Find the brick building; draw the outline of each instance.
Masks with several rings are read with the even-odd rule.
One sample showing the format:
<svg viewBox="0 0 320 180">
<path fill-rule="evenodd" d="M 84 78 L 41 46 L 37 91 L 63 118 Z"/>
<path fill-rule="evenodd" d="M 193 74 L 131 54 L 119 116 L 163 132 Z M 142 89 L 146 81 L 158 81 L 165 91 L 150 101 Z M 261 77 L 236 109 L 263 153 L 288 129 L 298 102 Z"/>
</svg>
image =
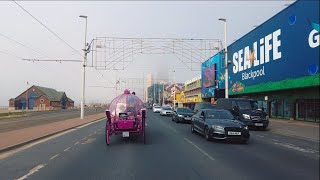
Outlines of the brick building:
<svg viewBox="0 0 320 180">
<path fill-rule="evenodd" d="M 58 91 L 54 89 L 33 85 L 15 98 L 11 98 L 9 101 L 9 110 L 16 110 L 29 108 L 27 109 L 32 110 L 43 110 L 60 109 L 64 109 L 72 107 L 74 107 L 74 101 L 71 99 L 67 97 L 65 92 Z"/>
</svg>

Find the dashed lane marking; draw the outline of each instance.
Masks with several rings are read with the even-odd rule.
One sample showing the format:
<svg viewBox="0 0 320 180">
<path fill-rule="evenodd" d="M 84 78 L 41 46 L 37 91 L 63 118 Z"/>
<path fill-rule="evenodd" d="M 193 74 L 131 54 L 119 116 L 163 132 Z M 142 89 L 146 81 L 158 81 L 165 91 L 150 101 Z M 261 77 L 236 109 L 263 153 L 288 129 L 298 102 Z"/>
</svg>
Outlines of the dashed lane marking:
<svg viewBox="0 0 320 180">
<path fill-rule="evenodd" d="M 176 129 L 170 126 L 166 126 L 174 132 L 174 133 L 178 133 Z"/>
<path fill-rule="evenodd" d="M 85 137 L 81 140 L 84 140 L 88 137 Z"/>
<path fill-rule="evenodd" d="M 71 147 L 69 147 L 65 149 L 64 152 L 68 151 L 70 148 Z"/>
<path fill-rule="evenodd" d="M 79 144 L 79 142 L 77 142 L 73 145 L 75 145 Z"/>
<path fill-rule="evenodd" d="M 96 138 L 89 138 L 84 142 L 81 144 L 88 144 L 96 140 L 94 139 Z"/>
<path fill-rule="evenodd" d="M 280 140 L 274 139 L 270 139 L 273 141 L 279 142 L 278 141 Z"/>
<path fill-rule="evenodd" d="M 41 164 L 37 166 L 29 171 L 29 173 L 17 179 L 18 180 L 22 180 L 26 179 L 30 176 L 38 171 L 42 168 L 46 166 L 46 164 Z"/>
<path fill-rule="evenodd" d="M 59 156 L 59 154 L 57 154 L 53 156 L 49 159 L 52 160 Z"/>
<path fill-rule="evenodd" d="M 193 142 L 186 138 L 183 139 L 185 140 L 192 145 L 197 149 L 211 160 L 214 160 L 214 158 L 207 153 L 195 144 Z"/>
</svg>

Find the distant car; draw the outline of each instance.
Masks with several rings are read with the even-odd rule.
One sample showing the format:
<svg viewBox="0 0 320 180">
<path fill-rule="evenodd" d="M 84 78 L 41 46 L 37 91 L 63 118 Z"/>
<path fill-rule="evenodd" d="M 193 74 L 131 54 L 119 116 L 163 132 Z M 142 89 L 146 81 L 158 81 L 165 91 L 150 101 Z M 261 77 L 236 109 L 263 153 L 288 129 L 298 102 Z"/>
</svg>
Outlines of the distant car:
<svg viewBox="0 0 320 180">
<path fill-rule="evenodd" d="M 172 117 L 172 121 L 175 121 L 177 123 L 185 121 L 191 122 L 191 119 L 193 115 L 194 114 L 192 110 L 188 108 L 177 108 L 177 110 L 173 112 Z"/>
<path fill-rule="evenodd" d="M 214 109 L 216 105 L 213 104 L 209 102 L 199 102 L 201 103 L 196 103 L 194 109 L 194 113 L 197 113 L 198 110 L 203 109 Z"/>
<path fill-rule="evenodd" d="M 171 116 L 173 112 L 171 108 L 172 107 L 162 107 L 162 111 L 161 109 L 160 114 L 162 116 L 167 116 L 167 115 Z"/>
<path fill-rule="evenodd" d="M 201 109 L 193 116 L 191 126 L 191 133 L 197 132 L 204 135 L 206 140 L 215 139 L 233 140 L 237 140 L 246 143 L 249 139 L 250 135 L 248 126 L 237 120 L 233 116 L 230 111 L 222 109 Z"/>
<path fill-rule="evenodd" d="M 156 113 L 160 112 L 162 110 L 161 106 L 153 106 L 153 112 Z"/>
</svg>

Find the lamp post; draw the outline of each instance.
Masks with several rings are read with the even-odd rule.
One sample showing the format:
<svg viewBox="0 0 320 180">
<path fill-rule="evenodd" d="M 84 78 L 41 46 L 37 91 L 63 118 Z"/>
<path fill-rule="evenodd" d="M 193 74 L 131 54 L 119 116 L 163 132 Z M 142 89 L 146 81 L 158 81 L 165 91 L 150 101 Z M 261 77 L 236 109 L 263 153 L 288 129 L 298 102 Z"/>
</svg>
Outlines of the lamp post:
<svg viewBox="0 0 320 180">
<path fill-rule="evenodd" d="M 159 90 L 159 104 L 161 107 L 161 90 Z"/>
<path fill-rule="evenodd" d="M 86 41 L 87 31 L 87 16 L 82 15 L 78 16 L 81 18 L 85 18 L 86 22 L 85 29 L 85 45 L 83 50 L 84 52 L 84 56 L 82 66 L 82 85 L 81 102 L 81 112 L 80 119 L 83 119 L 84 117 L 84 112 L 85 96 L 85 71 L 87 56 L 86 43 L 87 45 Z"/>
<path fill-rule="evenodd" d="M 225 54 L 225 98 L 229 98 L 228 93 L 228 64 L 227 49 L 227 20 L 224 18 L 221 18 L 217 19 L 224 22 L 224 36 L 225 36 L 224 38 L 225 42 L 224 46 Z"/>
<path fill-rule="evenodd" d="M 163 84 L 162 97 L 163 95 L 162 99 L 162 103 L 164 106 L 164 84 Z"/>
</svg>

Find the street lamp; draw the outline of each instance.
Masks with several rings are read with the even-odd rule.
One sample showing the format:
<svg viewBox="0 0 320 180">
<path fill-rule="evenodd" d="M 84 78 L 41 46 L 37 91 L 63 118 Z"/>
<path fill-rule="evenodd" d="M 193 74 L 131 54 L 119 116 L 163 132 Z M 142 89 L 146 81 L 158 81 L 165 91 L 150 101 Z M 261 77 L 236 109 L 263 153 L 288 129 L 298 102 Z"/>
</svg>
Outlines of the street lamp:
<svg viewBox="0 0 320 180">
<path fill-rule="evenodd" d="M 162 103 L 164 106 L 164 84 L 163 84 L 162 97 Z"/>
<path fill-rule="evenodd" d="M 85 43 L 84 43 L 85 45 L 83 51 L 84 51 L 84 55 L 82 69 L 82 86 L 81 103 L 81 112 L 80 119 L 83 119 L 84 117 L 84 112 L 85 96 L 85 71 L 87 56 L 86 43 L 87 45 L 86 41 L 87 31 L 87 16 L 82 15 L 78 16 L 81 18 L 85 18 L 86 22 L 85 27 Z"/>
<path fill-rule="evenodd" d="M 228 65 L 227 50 L 227 20 L 224 18 L 220 18 L 217 20 L 223 21 L 224 23 L 224 28 L 225 42 L 224 46 L 225 54 L 225 98 L 226 98 L 230 97 L 228 95 Z"/>
<path fill-rule="evenodd" d="M 161 107 L 161 90 L 159 90 L 159 104 Z"/>
</svg>

